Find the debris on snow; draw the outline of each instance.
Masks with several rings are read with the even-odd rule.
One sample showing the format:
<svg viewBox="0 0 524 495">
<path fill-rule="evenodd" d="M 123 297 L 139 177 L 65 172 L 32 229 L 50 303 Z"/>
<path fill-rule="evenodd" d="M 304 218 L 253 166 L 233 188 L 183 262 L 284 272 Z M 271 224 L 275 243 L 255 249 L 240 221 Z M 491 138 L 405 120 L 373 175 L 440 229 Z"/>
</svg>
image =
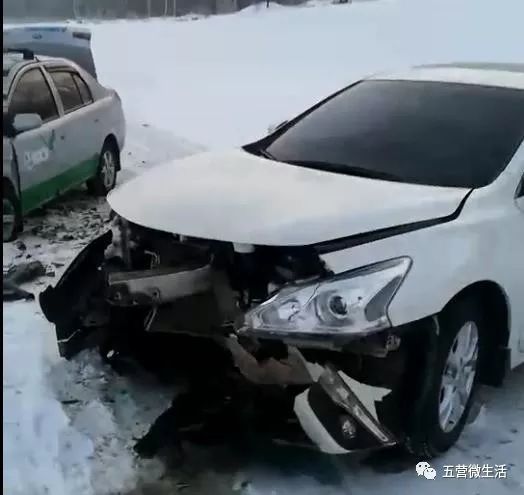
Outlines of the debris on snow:
<svg viewBox="0 0 524 495">
<path fill-rule="evenodd" d="M 22 299 L 29 300 L 34 299 L 34 295 L 31 293 L 20 288 L 19 285 L 32 281 L 37 278 L 46 275 L 46 270 L 40 261 L 30 261 L 11 266 L 5 274 L 3 274 L 3 301 L 12 301 Z"/>
</svg>

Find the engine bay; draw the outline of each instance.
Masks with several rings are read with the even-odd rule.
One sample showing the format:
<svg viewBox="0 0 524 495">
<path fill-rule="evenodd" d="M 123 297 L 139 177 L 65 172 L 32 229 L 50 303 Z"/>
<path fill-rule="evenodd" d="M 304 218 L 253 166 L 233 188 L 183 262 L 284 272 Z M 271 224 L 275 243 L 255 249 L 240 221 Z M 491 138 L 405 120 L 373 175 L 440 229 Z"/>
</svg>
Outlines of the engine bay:
<svg viewBox="0 0 524 495">
<path fill-rule="evenodd" d="M 236 426 L 222 417 L 226 410 L 240 419 L 249 416 L 246 409 L 258 411 L 249 423 L 259 429 L 268 428 L 294 443 L 304 441 L 304 430 L 315 436 L 308 418 L 320 415 L 328 423 L 335 421 L 332 432 L 343 451 L 394 443 L 394 433 L 401 429 L 389 420 L 387 427 L 381 424 L 381 414 L 393 419 L 408 385 L 404 380 L 406 357 L 412 342 L 401 345 L 402 338 L 390 331 L 353 338 L 342 347 L 320 345 L 317 341 L 301 342 L 244 333 L 246 313 L 295 285 L 320 281 L 332 275 L 314 250 L 306 247 L 290 248 L 244 245 L 186 237 L 144 228 L 117 217 L 113 219 L 112 228 L 87 246 L 70 265 L 55 287 L 49 287 L 40 294 L 40 304 L 47 319 L 55 324 L 60 355 L 69 359 L 88 347 L 97 347 L 102 359 L 119 372 L 137 364 L 168 383 L 183 378 L 188 384 L 188 391 L 175 399 L 171 408 L 155 424 L 137 448 L 147 451 L 149 439 L 165 436 L 154 432 L 173 422 L 173 414 L 178 424 L 191 423 L 198 410 L 209 408 L 208 395 L 214 412 L 205 421 L 206 427 L 217 428 L 216 421 Z M 354 384 L 390 393 L 380 406 L 383 412 L 371 413 L 350 390 Z M 360 418 L 354 425 L 354 434 L 346 439 L 340 437 L 339 419 L 352 423 L 355 415 Z M 281 400 L 283 409 L 267 424 L 271 403 Z M 188 408 L 188 418 L 180 420 L 181 402 Z"/>
<path fill-rule="evenodd" d="M 145 323 L 145 331 L 180 331 L 193 332 L 194 328 L 230 326 L 237 328 L 241 323 L 244 312 L 259 304 L 286 285 L 323 278 L 328 273 L 319 256 L 312 248 L 287 248 L 244 245 L 191 238 L 148 229 L 117 218 L 113 220 L 112 241 L 105 251 L 104 269 L 107 278 L 106 299 L 110 305 L 121 307 L 151 307 Z M 194 320 L 196 308 L 208 318 Z M 184 319 L 182 314 L 190 314 L 193 323 Z"/>
</svg>

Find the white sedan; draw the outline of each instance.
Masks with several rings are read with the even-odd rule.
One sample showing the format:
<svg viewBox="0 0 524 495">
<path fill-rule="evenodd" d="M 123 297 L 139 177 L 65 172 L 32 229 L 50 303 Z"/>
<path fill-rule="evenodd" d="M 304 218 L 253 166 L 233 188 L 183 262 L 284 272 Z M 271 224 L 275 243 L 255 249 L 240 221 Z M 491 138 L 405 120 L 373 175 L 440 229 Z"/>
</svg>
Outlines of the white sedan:
<svg viewBox="0 0 524 495">
<path fill-rule="evenodd" d="M 508 370 L 524 362 L 524 67 L 486 63 L 418 67 L 398 73 L 374 76 L 343 89 L 254 143 L 228 152 L 209 152 L 152 169 L 112 192 L 107 199 L 117 216 L 114 229 L 90 244 L 59 282 L 39 296 L 46 317 L 56 324 L 60 351 L 70 358 L 82 345 L 82 339 L 99 326 L 110 332 L 99 347 L 111 362 L 127 353 L 157 365 L 163 358 L 201 378 L 197 389 L 176 399 L 172 410 L 180 427 L 200 428 L 207 423 L 218 429 L 216 418 L 201 417 L 206 398 L 228 418 L 232 408 L 254 410 L 253 428 L 263 432 L 269 423 L 278 436 L 301 433 L 324 453 L 339 454 L 401 444 L 422 458 L 442 454 L 456 442 L 466 423 L 478 384 L 500 385 Z M 157 426 L 140 441 L 137 450 L 154 454 Z M 184 401 L 185 411 L 194 399 L 194 412 L 181 420 L 177 400 Z M 259 392 L 236 399 L 251 386 Z M 87 285 L 81 292 L 73 290 L 81 279 Z M 231 385 L 233 374 L 244 388 Z M 225 401 L 214 402 L 220 392 Z M 154 347 L 156 335 L 163 343 Z"/>
</svg>

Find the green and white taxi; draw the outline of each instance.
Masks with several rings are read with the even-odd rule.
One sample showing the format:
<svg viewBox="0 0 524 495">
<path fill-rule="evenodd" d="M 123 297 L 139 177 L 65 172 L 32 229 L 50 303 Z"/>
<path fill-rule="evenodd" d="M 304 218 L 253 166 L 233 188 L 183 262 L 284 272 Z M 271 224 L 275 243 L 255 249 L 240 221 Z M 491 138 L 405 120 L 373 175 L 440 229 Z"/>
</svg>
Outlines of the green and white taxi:
<svg viewBox="0 0 524 495">
<path fill-rule="evenodd" d="M 125 120 L 120 98 L 116 91 L 102 86 L 97 80 L 90 45 L 91 34 L 88 30 L 75 27 L 26 27 L 4 28 L 3 79 L 3 242 L 12 241 L 22 229 L 24 215 L 41 206 L 66 191 L 85 183 L 94 195 L 104 195 L 115 186 L 117 173 L 120 168 L 120 155 L 125 139 Z"/>
</svg>

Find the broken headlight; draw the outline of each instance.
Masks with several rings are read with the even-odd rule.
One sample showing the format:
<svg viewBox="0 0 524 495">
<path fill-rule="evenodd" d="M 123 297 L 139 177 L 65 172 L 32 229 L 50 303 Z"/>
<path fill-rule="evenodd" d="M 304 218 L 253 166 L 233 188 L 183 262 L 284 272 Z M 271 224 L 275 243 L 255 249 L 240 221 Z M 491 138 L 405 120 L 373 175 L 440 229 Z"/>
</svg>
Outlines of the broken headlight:
<svg viewBox="0 0 524 495">
<path fill-rule="evenodd" d="M 309 284 L 291 286 L 283 289 L 271 298 L 250 311 L 245 316 L 246 328 L 258 331 L 267 331 L 272 333 L 301 334 L 341 334 L 367 333 L 391 327 L 387 311 L 390 302 L 406 275 L 411 265 L 411 258 L 401 257 L 340 274 L 328 279 Z"/>
</svg>

